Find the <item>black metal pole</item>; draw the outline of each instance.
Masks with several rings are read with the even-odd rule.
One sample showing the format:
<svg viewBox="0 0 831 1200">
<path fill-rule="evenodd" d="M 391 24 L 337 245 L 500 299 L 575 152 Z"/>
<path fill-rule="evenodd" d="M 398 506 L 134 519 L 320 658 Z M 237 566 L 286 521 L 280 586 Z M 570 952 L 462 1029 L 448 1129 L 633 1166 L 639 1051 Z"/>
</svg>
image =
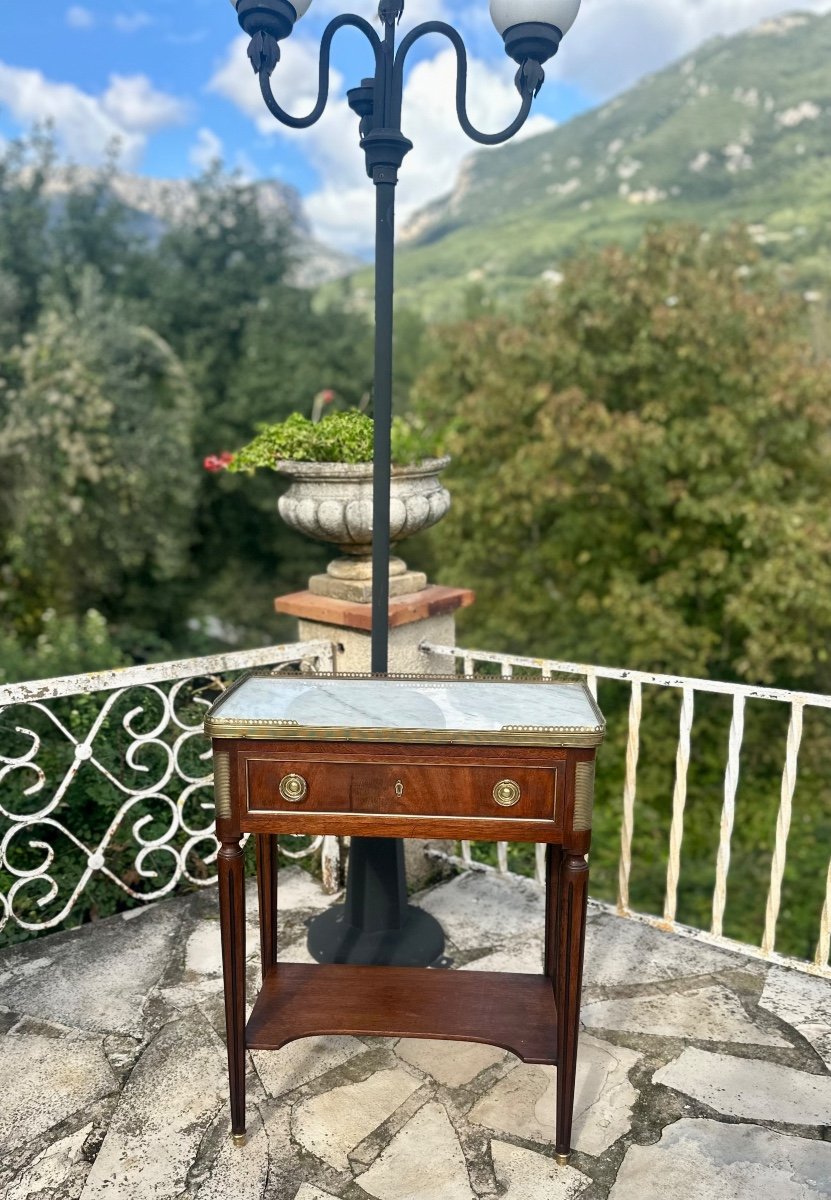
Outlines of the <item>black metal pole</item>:
<svg viewBox="0 0 831 1200">
<path fill-rule="evenodd" d="M 371 673 L 387 674 L 389 664 L 389 579 L 392 397 L 393 377 L 394 207 L 399 165 L 411 146 L 398 129 L 388 127 L 392 97 L 391 85 L 394 48 L 394 18 L 387 21 L 380 68 L 384 73 L 374 97 L 373 128 L 362 141 L 376 192 L 374 432 L 373 503 L 373 551 Z M 437 961 L 444 951 L 444 934 L 438 922 L 425 911 L 408 905 L 403 841 L 396 838 L 351 838 L 345 902 L 328 910 L 310 922 L 308 947 L 317 961 L 410 966 L 426 966 Z"/>
<path fill-rule="evenodd" d="M 390 179 L 376 182 L 375 341 L 374 403 L 373 531 L 371 668 L 373 674 L 386 674 L 388 669 L 391 452 L 393 343 L 394 237 L 395 171 Z"/>
</svg>

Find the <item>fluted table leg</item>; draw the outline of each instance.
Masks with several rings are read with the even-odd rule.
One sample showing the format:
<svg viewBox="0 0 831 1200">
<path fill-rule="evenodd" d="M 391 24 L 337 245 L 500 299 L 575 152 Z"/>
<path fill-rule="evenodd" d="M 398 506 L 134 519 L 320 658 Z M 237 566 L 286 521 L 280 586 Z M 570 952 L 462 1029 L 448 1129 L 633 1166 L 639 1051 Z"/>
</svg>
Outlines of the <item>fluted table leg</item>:
<svg viewBox="0 0 831 1200">
<path fill-rule="evenodd" d="M 232 1134 L 236 1144 L 245 1144 L 245 1025 L 246 1019 L 244 858 L 240 835 L 222 836 L 218 857 L 218 877 L 228 1060 L 229 1070 Z"/>
<path fill-rule="evenodd" d="M 585 937 L 589 869 L 585 857 L 568 853 L 563 862 L 560 874 L 559 942 L 556 992 L 558 1008 L 558 1055 L 556 1141 L 555 1149 L 558 1162 L 567 1163 L 570 1157 L 580 1015 L 580 1003 Z"/>
<path fill-rule="evenodd" d="M 277 855 L 277 835 L 269 834 L 257 834 L 256 839 L 261 959 L 262 978 L 265 979 L 268 969 L 277 962 L 277 922 L 278 918 L 277 899 L 278 876 Z"/>
</svg>

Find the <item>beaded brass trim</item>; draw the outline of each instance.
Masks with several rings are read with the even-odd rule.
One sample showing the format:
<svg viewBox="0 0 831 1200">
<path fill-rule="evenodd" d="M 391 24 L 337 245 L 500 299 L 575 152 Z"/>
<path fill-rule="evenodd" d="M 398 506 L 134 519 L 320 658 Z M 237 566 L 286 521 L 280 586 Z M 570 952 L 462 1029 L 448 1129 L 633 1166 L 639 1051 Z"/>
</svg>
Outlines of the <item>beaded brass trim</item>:
<svg viewBox="0 0 831 1200">
<path fill-rule="evenodd" d="M 226 753 L 216 752 L 214 756 L 214 778 L 216 813 L 218 818 L 227 819 L 231 817 L 230 755 Z"/>
<path fill-rule="evenodd" d="M 414 744 L 571 747 L 590 748 L 598 746 L 605 736 L 605 722 L 590 692 L 584 687 L 585 696 L 597 721 L 596 725 L 559 727 L 525 726 L 508 726 L 492 731 L 447 730 L 415 730 L 400 728 L 370 728 L 302 725 L 281 719 L 256 719 L 224 718 L 220 707 L 228 695 L 252 677 L 275 677 L 268 669 L 258 669 L 238 678 L 215 704 L 204 720 L 206 736 L 218 739 L 228 738 L 330 741 L 354 741 L 368 743 L 387 743 L 406 742 Z M 481 685 L 552 687 L 557 685 L 556 681 L 537 679 L 454 676 L 425 676 L 401 674 L 378 675 L 356 674 L 314 675 L 315 686 L 327 680 L 387 680 L 404 683 L 417 683 L 424 687 L 449 683 L 473 683 Z"/>
<path fill-rule="evenodd" d="M 389 743 L 496 746 L 537 746 L 559 748 L 594 748 L 603 741 L 604 727 L 593 730 L 572 728 L 534 733 L 520 733 L 502 730 L 486 731 L 451 730 L 416 730 L 404 728 L 369 728 L 304 726 L 286 727 L 269 720 L 224 721 L 220 718 L 206 722 L 206 735 L 215 739 L 234 739 L 333 742 Z"/>
<path fill-rule="evenodd" d="M 573 828 L 575 832 L 589 831 L 592 827 L 594 799 L 595 767 L 594 762 L 578 762 L 575 769 L 575 799 Z"/>
</svg>

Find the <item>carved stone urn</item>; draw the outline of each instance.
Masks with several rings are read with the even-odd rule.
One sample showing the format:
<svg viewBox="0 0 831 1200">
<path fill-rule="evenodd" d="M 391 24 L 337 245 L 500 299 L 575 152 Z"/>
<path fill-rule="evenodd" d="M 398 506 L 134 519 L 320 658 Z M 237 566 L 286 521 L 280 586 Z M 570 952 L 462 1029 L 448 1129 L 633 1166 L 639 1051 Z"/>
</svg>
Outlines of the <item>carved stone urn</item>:
<svg viewBox="0 0 831 1200">
<path fill-rule="evenodd" d="M 281 517 L 292 529 L 316 540 L 337 546 L 342 556 L 330 562 L 325 575 L 312 576 L 308 589 L 315 594 L 362 603 L 371 603 L 373 502 L 373 465 L 368 463 L 357 464 L 278 461 L 276 470 L 292 482 L 278 504 Z M 391 544 L 396 545 L 406 538 L 430 528 L 444 517 L 450 509 L 451 496 L 438 478 L 451 460 L 446 456 L 403 467 L 392 466 L 390 524 Z M 390 561 L 390 596 L 399 596 L 422 590 L 427 582 L 424 573 L 410 571 L 400 558 L 392 557 Z"/>
</svg>

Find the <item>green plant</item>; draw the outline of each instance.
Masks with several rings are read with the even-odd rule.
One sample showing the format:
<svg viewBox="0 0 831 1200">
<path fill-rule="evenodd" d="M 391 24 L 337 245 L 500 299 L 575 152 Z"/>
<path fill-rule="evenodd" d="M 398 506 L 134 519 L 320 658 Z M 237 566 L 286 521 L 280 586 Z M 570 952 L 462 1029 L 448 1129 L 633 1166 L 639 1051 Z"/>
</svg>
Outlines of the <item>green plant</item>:
<svg viewBox="0 0 831 1200">
<path fill-rule="evenodd" d="M 256 437 L 233 456 L 224 455 L 206 460 L 207 469 L 224 468 L 231 472 L 251 473 L 259 468 L 276 469 L 279 460 L 288 460 L 309 462 L 368 463 L 373 459 L 374 420 L 362 412 L 354 409 L 325 415 L 317 424 L 298 413 L 294 413 L 281 423 L 261 426 Z M 430 456 L 432 448 L 427 442 L 422 424 L 396 417 L 393 422 L 392 439 L 393 462 L 400 466 L 410 465 Z"/>
</svg>

